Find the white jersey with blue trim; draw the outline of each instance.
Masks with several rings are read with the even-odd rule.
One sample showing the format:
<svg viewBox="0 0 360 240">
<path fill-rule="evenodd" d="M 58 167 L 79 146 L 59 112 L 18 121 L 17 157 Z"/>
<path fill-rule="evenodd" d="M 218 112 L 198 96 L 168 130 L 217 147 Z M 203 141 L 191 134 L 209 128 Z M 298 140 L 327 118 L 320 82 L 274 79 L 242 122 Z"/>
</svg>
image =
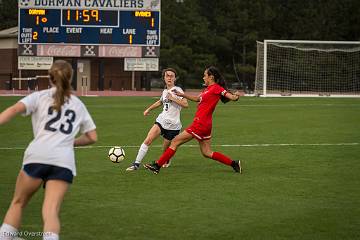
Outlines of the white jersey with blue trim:
<svg viewBox="0 0 360 240">
<path fill-rule="evenodd" d="M 85 133 L 95 129 L 96 127 L 87 109 L 78 97 L 72 94 L 70 98 L 64 104 L 59 112 L 52 108 L 54 101 L 53 96 L 57 88 L 52 88 L 45 90 L 35 92 L 27 96 L 20 100 L 27 107 L 24 116 L 31 115 L 34 138 L 27 148 L 24 154 L 23 165 L 30 163 L 39 163 L 63 167 L 71 170 L 74 176 L 76 175 L 76 170 L 74 152 L 74 140 L 78 132 Z"/>
<path fill-rule="evenodd" d="M 183 93 L 183 91 L 180 87 L 176 86 L 175 86 L 170 89 L 164 89 L 162 93 L 162 95 L 160 99 L 162 101 L 163 105 L 163 110 L 159 115 L 156 120 L 156 122 L 159 122 L 164 129 L 171 130 L 180 130 L 182 127 L 180 116 L 180 114 L 182 107 L 176 103 L 172 101 L 167 98 L 168 93 L 172 95 L 174 97 L 180 99 L 182 99 L 182 97 L 177 96 L 171 91 L 175 90 L 179 92 Z"/>
</svg>

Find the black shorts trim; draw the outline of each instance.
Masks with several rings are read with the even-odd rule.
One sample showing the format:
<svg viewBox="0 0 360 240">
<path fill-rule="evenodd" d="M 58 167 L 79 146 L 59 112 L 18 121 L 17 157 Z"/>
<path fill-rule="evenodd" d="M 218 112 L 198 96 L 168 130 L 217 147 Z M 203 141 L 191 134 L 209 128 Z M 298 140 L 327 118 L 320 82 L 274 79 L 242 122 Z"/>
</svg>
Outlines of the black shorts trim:
<svg viewBox="0 0 360 240">
<path fill-rule="evenodd" d="M 170 141 L 176 137 L 180 132 L 180 130 L 170 130 L 164 129 L 160 123 L 159 122 L 155 122 L 156 125 L 158 125 L 161 131 L 161 135 L 164 136 L 162 137 Z"/>
<path fill-rule="evenodd" d="M 23 165 L 23 170 L 30 176 L 36 178 L 40 178 L 45 182 L 49 180 L 62 180 L 71 184 L 73 181 L 73 176 L 72 171 L 66 168 L 61 167 L 52 165 L 37 163 L 31 163 Z"/>
</svg>

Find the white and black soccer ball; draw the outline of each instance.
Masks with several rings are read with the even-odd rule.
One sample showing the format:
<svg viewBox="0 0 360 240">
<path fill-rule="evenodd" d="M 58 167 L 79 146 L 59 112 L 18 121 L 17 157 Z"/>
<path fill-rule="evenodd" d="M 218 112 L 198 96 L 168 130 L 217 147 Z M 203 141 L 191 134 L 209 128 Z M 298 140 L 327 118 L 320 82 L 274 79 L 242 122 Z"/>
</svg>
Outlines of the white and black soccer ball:
<svg viewBox="0 0 360 240">
<path fill-rule="evenodd" d="M 125 152 L 123 148 L 119 146 L 115 146 L 109 149 L 108 156 L 110 160 L 114 163 L 118 163 L 124 160 L 125 158 Z"/>
</svg>

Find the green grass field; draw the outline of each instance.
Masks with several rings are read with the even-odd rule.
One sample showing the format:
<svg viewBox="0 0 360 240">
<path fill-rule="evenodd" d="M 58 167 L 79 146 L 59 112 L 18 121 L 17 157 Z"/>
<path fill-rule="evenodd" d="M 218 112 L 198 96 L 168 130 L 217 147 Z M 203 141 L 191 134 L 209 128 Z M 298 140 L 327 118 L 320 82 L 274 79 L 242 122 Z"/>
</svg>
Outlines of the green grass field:
<svg viewBox="0 0 360 240">
<path fill-rule="evenodd" d="M 142 168 L 136 172 L 125 172 L 126 167 L 134 160 L 137 150 L 160 110 L 147 117 L 143 117 L 142 112 L 156 98 L 144 97 L 89 97 L 83 99 L 97 124 L 99 140 L 91 149 L 76 149 L 78 174 L 64 202 L 61 213 L 62 226 L 61 239 L 70 240 L 99 239 L 103 240 L 122 239 L 173 239 L 177 240 L 270 239 L 360 239 L 360 99 L 304 98 L 252 98 L 244 97 L 238 102 L 219 104 L 215 112 L 212 143 L 213 149 L 243 161 L 244 175 L 236 174 L 228 167 L 201 156 L 195 139 L 179 149 L 170 168 L 162 170 L 158 176 Z M 0 128 L 0 219 L 4 216 L 13 193 L 16 176 L 21 166 L 24 149 L 32 138 L 31 120 L 20 116 Z M 21 231 L 38 232 L 42 231 L 41 206 L 43 194 L 41 189 L 34 197 L 25 211 Z M 114 164 L 107 159 L 108 146 L 123 145 L 128 157 L 119 164 Z M 151 162 L 161 154 L 161 139 L 153 144 L 143 162 Z M 184 127 L 190 123 L 197 106 L 192 102 L 189 108 L 183 110 L 182 118 Z M 18 97 L 0 97 L 0 111 L 19 99 Z M 28 237 L 24 239 L 41 239 Z"/>
</svg>

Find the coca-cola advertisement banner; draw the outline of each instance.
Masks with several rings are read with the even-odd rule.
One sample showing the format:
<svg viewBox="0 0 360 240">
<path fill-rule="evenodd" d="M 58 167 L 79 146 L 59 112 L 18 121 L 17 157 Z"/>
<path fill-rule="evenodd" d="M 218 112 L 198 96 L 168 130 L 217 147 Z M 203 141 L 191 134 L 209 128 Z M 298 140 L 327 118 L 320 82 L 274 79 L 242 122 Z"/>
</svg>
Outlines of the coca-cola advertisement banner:
<svg viewBox="0 0 360 240">
<path fill-rule="evenodd" d="M 141 47 L 133 46 L 135 47 L 129 46 L 125 46 L 101 45 L 103 46 L 99 46 L 99 57 L 141 57 L 142 55 L 142 49 Z"/>
<path fill-rule="evenodd" d="M 76 45 L 38 45 L 37 52 L 37 56 L 43 56 L 62 57 L 80 57 L 81 55 L 81 47 L 80 45 L 74 46 Z"/>
<path fill-rule="evenodd" d="M 127 46 L 105 45 L 95 46 L 97 45 L 66 45 L 52 44 L 40 45 L 42 44 L 34 45 L 28 45 L 19 45 L 18 52 L 18 56 L 38 56 L 61 57 L 95 57 L 118 58 L 137 58 L 146 57 L 150 58 L 159 57 L 159 47 L 155 47 Z"/>
</svg>

